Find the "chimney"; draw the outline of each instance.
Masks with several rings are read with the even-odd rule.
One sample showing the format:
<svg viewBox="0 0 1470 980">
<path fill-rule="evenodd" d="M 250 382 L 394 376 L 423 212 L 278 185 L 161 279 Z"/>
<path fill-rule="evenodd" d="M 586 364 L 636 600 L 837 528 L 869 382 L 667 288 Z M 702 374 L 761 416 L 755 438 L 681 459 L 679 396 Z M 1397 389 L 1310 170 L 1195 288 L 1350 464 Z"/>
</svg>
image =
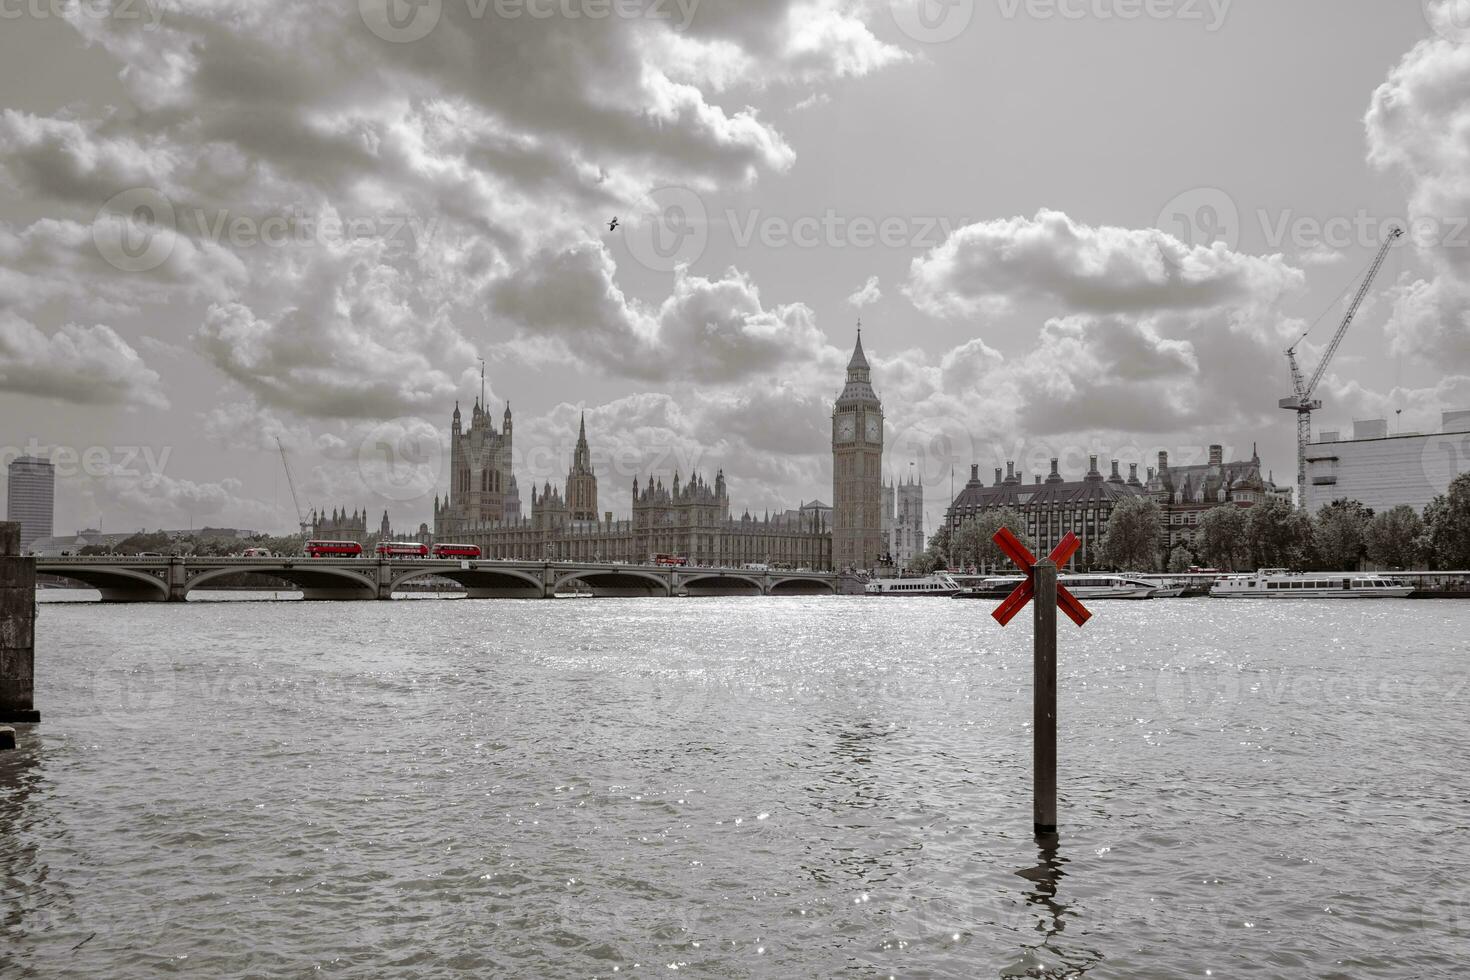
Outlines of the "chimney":
<svg viewBox="0 0 1470 980">
<path fill-rule="evenodd" d="M 1035 485 L 1042 485 L 1042 477 L 1040 474 L 1036 474 L 1034 480 Z"/>
<path fill-rule="evenodd" d="M 978 464 L 971 464 L 970 483 L 979 483 L 978 468 Z"/>
<path fill-rule="evenodd" d="M 1050 473 L 1045 481 L 1048 483 L 1060 483 L 1064 481 L 1059 472 L 1059 458 L 1052 458 L 1050 461 Z"/>
<path fill-rule="evenodd" d="M 1000 467 L 996 467 L 994 471 L 995 479 L 994 486 L 1000 486 L 1002 482 L 1002 471 Z"/>
<path fill-rule="evenodd" d="M 1128 480 L 1129 485 L 1137 486 L 1141 485 L 1138 476 L 1138 463 L 1130 463 L 1130 470 Z"/>
<path fill-rule="evenodd" d="M 1089 482 L 1097 482 L 1103 479 L 1098 469 L 1098 457 L 1095 455 L 1089 455 L 1089 469 L 1086 475 L 1085 480 Z"/>
<path fill-rule="evenodd" d="M 1111 461 L 1111 473 L 1109 478 L 1109 482 L 1116 483 L 1123 483 L 1119 468 L 1119 462 L 1116 458 Z"/>
<path fill-rule="evenodd" d="M 1218 467 L 1222 465 L 1223 459 L 1223 447 L 1217 443 L 1209 447 L 1209 465 L 1213 467 Z"/>
<path fill-rule="evenodd" d="M 1011 483 L 1015 482 L 1016 476 L 1013 461 L 1007 461 L 1007 468 L 1006 482 Z"/>
<path fill-rule="evenodd" d="M 1156 471 L 1152 466 L 1147 469 L 1147 478 L 1149 482 L 1152 482 L 1155 476 Z"/>
</svg>

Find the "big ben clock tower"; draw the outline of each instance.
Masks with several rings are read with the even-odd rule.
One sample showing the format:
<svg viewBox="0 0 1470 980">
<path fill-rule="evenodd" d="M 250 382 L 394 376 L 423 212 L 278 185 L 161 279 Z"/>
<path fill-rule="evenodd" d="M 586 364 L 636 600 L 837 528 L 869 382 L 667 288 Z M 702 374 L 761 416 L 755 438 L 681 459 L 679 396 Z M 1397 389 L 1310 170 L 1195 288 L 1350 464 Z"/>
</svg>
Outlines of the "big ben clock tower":
<svg viewBox="0 0 1470 980">
<path fill-rule="evenodd" d="M 835 570 L 872 568 L 884 553 L 881 510 L 883 434 L 882 405 L 871 385 L 869 364 L 863 351 L 859 325 L 857 342 L 847 370 L 846 383 L 834 406 L 832 439 L 833 459 L 833 521 L 832 559 Z"/>
</svg>

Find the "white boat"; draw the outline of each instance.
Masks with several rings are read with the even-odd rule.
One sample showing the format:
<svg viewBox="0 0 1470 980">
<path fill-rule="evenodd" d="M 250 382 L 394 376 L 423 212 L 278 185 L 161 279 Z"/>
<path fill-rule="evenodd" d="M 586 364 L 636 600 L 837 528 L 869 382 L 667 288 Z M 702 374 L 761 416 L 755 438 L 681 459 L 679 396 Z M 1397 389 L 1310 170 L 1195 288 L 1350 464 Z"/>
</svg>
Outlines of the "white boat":
<svg viewBox="0 0 1470 980">
<path fill-rule="evenodd" d="M 865 587 L 865 594 L 887 596 L 952 596 L 962 591 L 962 587 L 950 576 L 944 573 L 936 573 L 925 577 L 877 579 L 869 582 Z"/>
<path fill-rule="evenodd" d="M 1122 599 L 1147 599 L 1168 591 L 1153 582 L 1114 573 L 1062 574 L 1057 580 L 1078 600 Z M 986 578 L 977 588 L 966 590 L 961 597 L 967 598 L 1003 598 L 1025 580 L 1019 576 Z"/>
<path fill-rule="evenodd" d="M 1210 597 L 1234 598 L 1405 598 L 1413 592 L 1413 586 L 1395 582 L 1373 573 L 1343 572 L 1291 572 L 1285 569 L 1263 569 L 1253 574 L 1231 575 L 1217 581 L 1211 588 Z"/>
</svg>

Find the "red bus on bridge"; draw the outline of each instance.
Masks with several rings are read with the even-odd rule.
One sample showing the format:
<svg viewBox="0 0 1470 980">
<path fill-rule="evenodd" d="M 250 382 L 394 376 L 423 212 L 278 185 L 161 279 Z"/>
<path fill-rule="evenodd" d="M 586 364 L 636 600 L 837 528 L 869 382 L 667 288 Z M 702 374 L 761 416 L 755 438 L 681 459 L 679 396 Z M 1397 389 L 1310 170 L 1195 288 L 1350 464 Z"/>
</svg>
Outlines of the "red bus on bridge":
<svg viewBox="0 0 1470 980">
<path fill-rule="evenodd" d="M 376 555 L 381 558 L 427 558 L 429 554 L 429 545 L 419 542 L 380 542 L 376 547 Z"/>
<path fill-rule="evenodd" d="M 304 546 L 304 553 L 310 558 L 333 557 L 360 557 L 363 549 L 359 543 L 352 541 L 308 540 Z"/>
<path fill-rule="evenodd" d="M 689 562 L 688 558 L 684 556 L 668 554 L 657 554 L 653 556 L 653 564 L 661 566 L 671 566 L 678 567 L 687 566 Z"/>
<path fill-rule="evenodd" d="M 482 554 L 480 547 L 474 545 L 445 543 L 435 545 L 433 549 L 433 557 L 441 559 L 451 558 L 462 559 L 479 559 Z"/>
</svg>

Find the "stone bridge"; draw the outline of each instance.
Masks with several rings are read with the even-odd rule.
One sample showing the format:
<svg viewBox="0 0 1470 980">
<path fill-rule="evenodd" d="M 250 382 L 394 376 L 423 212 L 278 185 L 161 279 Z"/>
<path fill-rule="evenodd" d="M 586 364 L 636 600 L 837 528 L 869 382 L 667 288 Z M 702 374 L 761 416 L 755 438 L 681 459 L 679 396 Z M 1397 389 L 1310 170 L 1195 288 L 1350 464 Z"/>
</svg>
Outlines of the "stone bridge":
<svg viewBox="0 0 1470 980">
<path fill-rule="evenodd" d="M 565 562 L 528 562 L 509 560 L 465 560 L 292 557 L 264 558 L 144 557 L 66 557 L 37 559 L 36 573 L 67 578 L 99 590 L 105 602 L 186 601 L 189 592 L 241 573 L 256 573 L 285 581 L 299 588 L 307 599 L 363 600 L 386 599 L 416 583 L 449 580 L 463 588 L 469 598 L 549 598 L 558 594 L 589 593 L 594 596 L 632 596 L 827 595 L 839 592 L 839 576 L 823 572 Z"/>
</svg>

